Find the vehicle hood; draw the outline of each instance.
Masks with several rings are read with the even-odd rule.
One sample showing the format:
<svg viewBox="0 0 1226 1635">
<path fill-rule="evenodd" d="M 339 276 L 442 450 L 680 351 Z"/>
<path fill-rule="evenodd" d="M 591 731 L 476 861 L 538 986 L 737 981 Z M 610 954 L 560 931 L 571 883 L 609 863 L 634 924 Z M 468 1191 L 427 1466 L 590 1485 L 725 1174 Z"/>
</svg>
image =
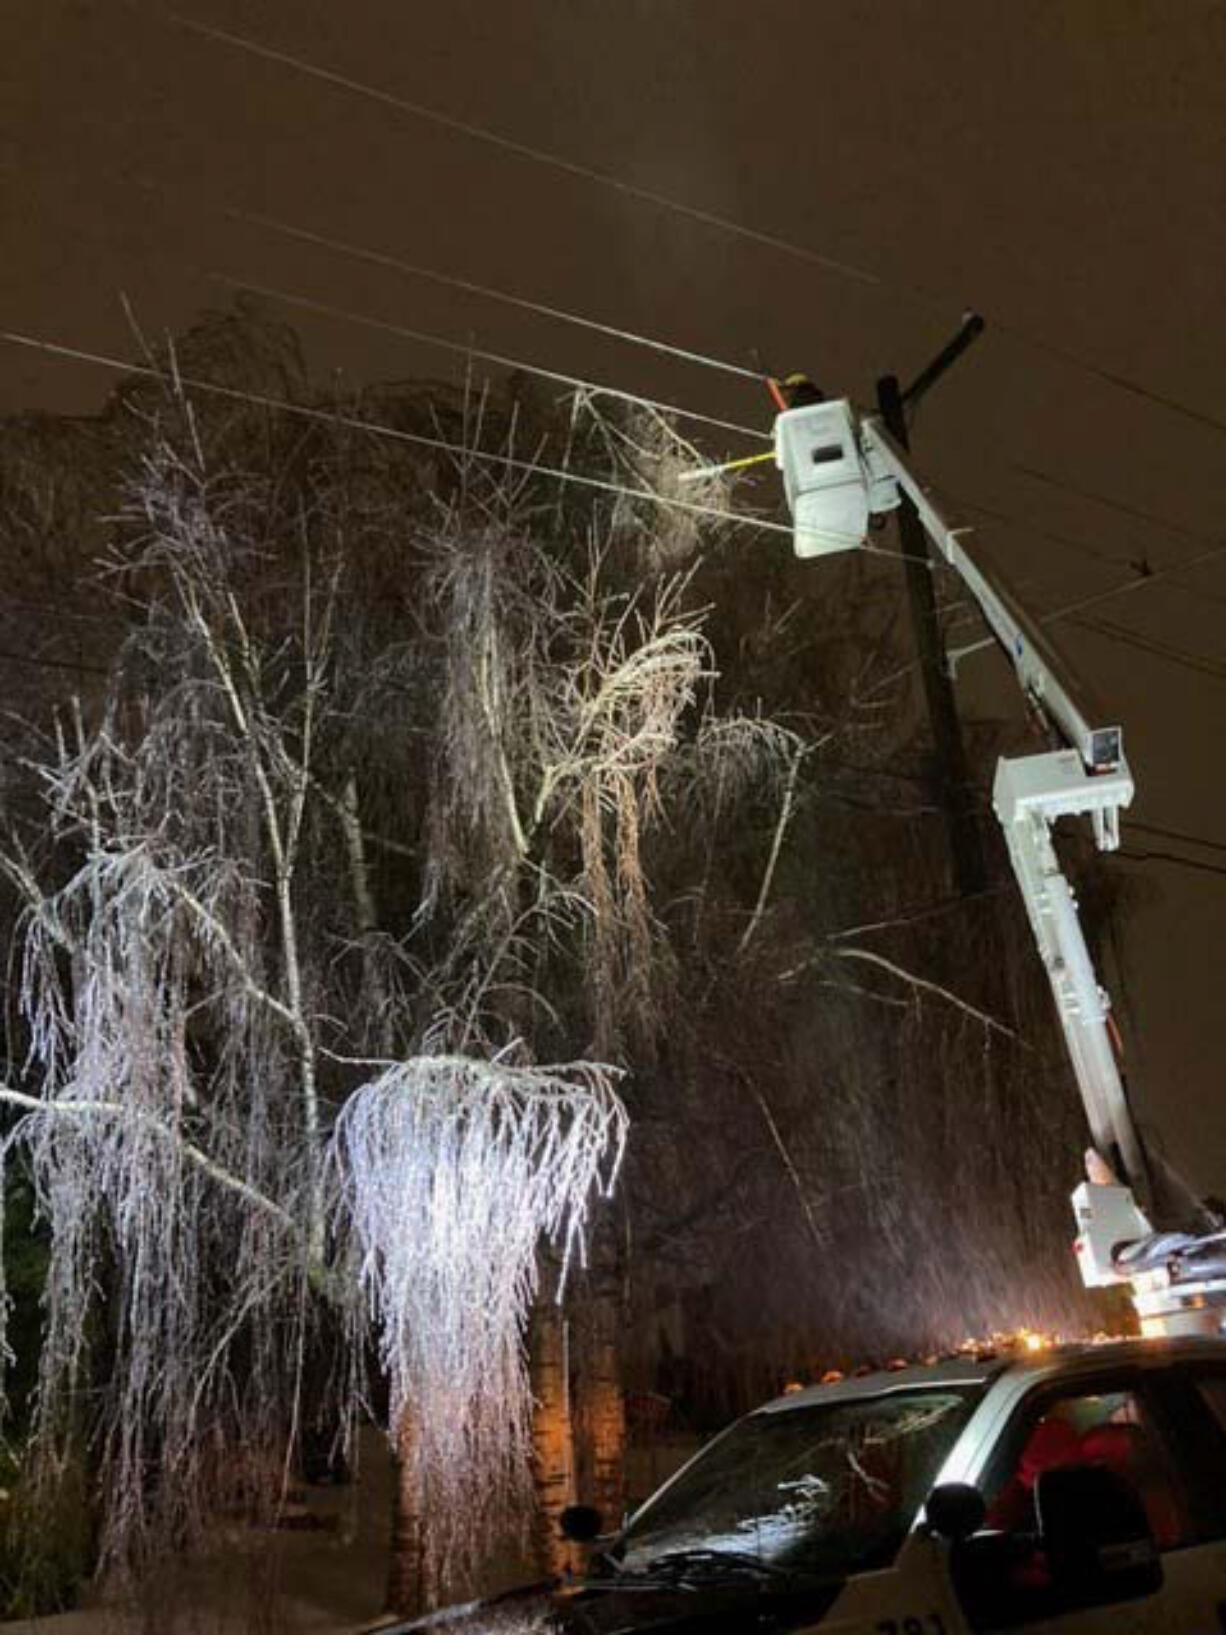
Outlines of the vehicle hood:
<svg viewBox="0 0 1226 1635">
<path fill-rule="evenodd" d="M 648 1635 L 741 1635 L 749 1627 L 781 1632 L 818 1622 L 836 1598 L 843 1584 L 835 1581 L 784 1591 L 773 1586 L 741 1581 L 687 1586 L 605 1586 L 603 1581 L 597 1586 L 558 1587 L 541 1584 L 486 1600 L 449 1608 L 407 1623 L 382 1628 L 378 1635 Z"/>
</svg>

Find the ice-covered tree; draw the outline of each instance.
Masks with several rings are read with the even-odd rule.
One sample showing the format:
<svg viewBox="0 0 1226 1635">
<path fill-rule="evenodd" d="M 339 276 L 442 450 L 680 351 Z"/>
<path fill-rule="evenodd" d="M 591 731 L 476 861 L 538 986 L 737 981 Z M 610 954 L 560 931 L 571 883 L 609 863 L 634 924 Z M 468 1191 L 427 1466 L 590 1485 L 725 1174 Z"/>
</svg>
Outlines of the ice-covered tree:
<svg viewBox="0 0 1226 1635">
<path fill-rule="evenodd" d="M 45 1330 L 33 1440 L 35 1474 L 52 1481 L 82 1436 L 96 1447 L 104 1564 L 132 1566 L 171 1537 L 191 1536 L 243 1449 L 247 1470 L 273 1486 L 306 1411 L 307 1361 L 325 1335 L 333 1341 L 332 1391 L 343 1411 L 356 1407 L 364 1329 L 373 1323 L 397 1414 L 412 1413 L 416 1478 L 438 1499 L 426 1542 L 436 1580 L 458 1562 L 526 1456 L 528 1401 L 522 1338 L 543 1240 L 574 1252 L 590 1202 L 615 1172 L 625 1127 L 612 1069 L 595 1062 L 545 1066 L 490 1006 L 534 933 L 576 902 L 549 885 L 490 942 L 491 901 L 474 902 L 475 925 L 427 968 L 404 936 L 377 918 L 357 790 L 371 742 L 359 723 L 417 685 L 410 643 L 363 649 L 347 597 L 352 575 L 335 471 L 320 470 L 285 513 L 275 472 L 261 474 L 223 459 L 181 391 L 142 421 L 142 457 L 130 479 L 110 571 L 139 609 L 104 690 L 72 704 L 23 757 L 39 793 L 33 822 L 10 833 L 2 864 L 19 897 L 17 1005 L 29 1044 L 25 1067 L 0 1093 L 12 1113 L 3 1152 L 28 1168 L 51 1237 Z M 433 632 L 444 656 L 456 631 Z M 441 532 L 463 534 L 458 512 Z"/>
<path fill-rule="evenodd" d="M 482 406 L 441 429 L 481 448 L 435 459 L 316 413 L 305 427 L 259 406 L 198 394 L 172 368 L 163 386 L 132 390 L 121 403 L 122 489 L 99 588 L 120 599 L 126 632 L 96 688 L 16 730 L 23 773 L 0 863 L 15 893 L 15 1021 L 26 1055 L 4 1085 L 6 1160 L 27 1169 L 51 1240 L 45 1329 L 30 1458 L 34 1481 L 49 1481 L 88 1443 L 102 1501 L 102 1562 L 137 1570 L 171 1538 L 192 1538 L 227 1484 L 246 1483 L 274 1504 L 307 1421 L 345 1425 L 362 1402 L 362 1351 L 372 1329 L 389 1388 L 401 1494 L 396 1600 L 430 1599 L 462 1578 L 493 1519 L 522 1499 L 533 1435 L 524 1334 L 546 1245 L 551 1292 L 578 1254 L 590 1208 L 616 1172 L 627 1125 L 617 1080 L 661 1024 L 670 960 L 641 859 L 646 836 L 696 778 L 755 761 L 769 779 L 791 740 L 755 718 L 715 720 L 704 610 L 685 572 L 659 559 L 693 554 L 694 519 L 631 496 L 603 507 L 568 502 L 496 457 L 517 448 L 515 417 Z M 622 486 L 658 493 L 694 455 L 657 416 L 615 426 L 577 402 L 567 438 L 627 448 L 639 472 Z"/>
</svg>

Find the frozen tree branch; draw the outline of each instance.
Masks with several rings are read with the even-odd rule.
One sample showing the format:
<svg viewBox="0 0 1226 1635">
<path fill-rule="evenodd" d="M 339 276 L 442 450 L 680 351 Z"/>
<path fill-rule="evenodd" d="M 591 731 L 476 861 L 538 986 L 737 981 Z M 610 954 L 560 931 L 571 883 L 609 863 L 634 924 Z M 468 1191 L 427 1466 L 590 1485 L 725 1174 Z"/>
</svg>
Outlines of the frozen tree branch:
<svg viewBox="0 0 1226 1635">
<path fill-rule="evenodd" d="M 297 1033 L 301 1025 L 301 1020 L 292 1009 L 255 981 L 251 975 L 249 963 L 234 941 L 224 922 L 205 905 L 181 879 L 169 875 L 166 886 L 192 913 L 226 956 L 233 971 L 250 997 L 285 1022 L 290 1029 Z"/>
<path fill-rule="evenodd" d="M 96 1115 L 131 1121 L 173 1145 L 208 1177 L 279 1221 L 296 1238 L 299 1234 L 299 1224 L 285 1209 L 216 1162 L 196 1145 L 148 1114 L 120 1103 L 59 1096 L 52 1100 L 45 1100 L 0 1084 L 0 1101 L 21 1108 L 35 1117 L 91 1117 Z M 12 1145 L 24 1138 L 25 1133 L 18 1128 L 7 1136 L 5 1146 Z"/>
<path fill-rule="evenodd" d="M 988 1028 L 1019 1043 L 1024 1043 L 1016 1032 L 985 1011 L 973 1005 L 949 989 L 906 969 L 902 966 L 870 950 L 836 947 L 829 951 L 834 957 L 863 962 L 886 971 L 908 984 L 912 989 L 931 993 L 970 1016 Z"/>
<path fill-rule="evenodd" d="M 439 1055 L 397 1065 L 351 1097 L 338 1118 L 332 1150 L 360 1254 L 360 1276 L 378 1323 L 381 1355 L 391 1386 L 393 1423 L 414 1404 L 431 1403 L 431 1413 L 417 1416 L 411 1456 L 436 1521 L 429 1549 L 435 1554 L 431 1577 L 444 1577 L 477 1547 L 492 1501 L 527 1460 L 531 1404 L 520 1336 L 537 1285 L 537 1245 L 543 1237 L 560 1240 L 564 1266 L 576 1249 L 593 1193 L 611 1187 L 625 1138 L 625 1113 L 613 1089 L 614 1072 L 591 1064 L 522 1068 Z"/>
<path fill-rule="evenodd" d="M 754 909 L 738 943 L 738 953 L 743 953 L 751 940 L 763 916 L 786 832 L 794 807 L 796 786 L 803 759 L 808 751 L 798 745 L 792 756 L 770 850 Z"/>
<path fill-rule="evenodd" d="M 748 1082 L 747 1087 L 754 1102 L 758 1108 L 789 1179 L 793 1186 L 808 1229 L 816 1247 L 821 1251 L 824 1246 L 824 1241 L 804 1183 L 767 1100 L 757 1085 Z"/>
</svg>

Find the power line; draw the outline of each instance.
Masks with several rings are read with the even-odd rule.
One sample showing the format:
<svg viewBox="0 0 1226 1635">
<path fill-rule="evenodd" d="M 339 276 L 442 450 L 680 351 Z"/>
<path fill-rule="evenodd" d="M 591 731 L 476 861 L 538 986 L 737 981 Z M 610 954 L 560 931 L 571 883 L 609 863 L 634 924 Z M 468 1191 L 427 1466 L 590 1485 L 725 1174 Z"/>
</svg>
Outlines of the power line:
<svg viewBox="0 0 1226 1635">
<path fill-rule="evenodd" d="M 1059 360 L 1127 393 L 1188 420 L 1219 432 L 1226 432 L 1226 423 L 1202 410 L 1195 409 L 1169 395 L 1158 392 L 1122 374 L 1088 362 L 1069 350 L 1039 337 L 998 325 L 1017 339 Z"/>
<path fill-rule="evenodd" d="M 1226 555 L 1226 544 L 1213 545 L 1196 556 L 1165 563 L 1156 568 L 1113 555 L 1061 532 L 1042 527 L 998 509 L 953 494 L 945 485 L 940 485 L 960 509 L 969 510 L 1006 525 L 1024 531 L 1028 536 L 1049 541 L 1104 566 L 1132 569 L 1132 578 L 1044 616 L 1048 619 L 1063 617 L 1081 608 L 1143 587 L 1148 584 L 1166 582 L 1169 587 L 1205 600 L 1220 601 L 1226 599 L 1202 588 L 1180 584 L 1174 576 L 1188 572 L 1208 562 Z M 1167 527 L 1192 539 L 1206 538 L 1168 522 Z M 1054 478 L 1045 478 L 1055 487 L 1066 486 Z"/>
<path fill-rule="evenodd" d="M 566 471 L 542 467 L 508 456 L 479 451 L 371 422 L 256 394 L 248 394 L 210 382 L 191 380 L 184 382 L 197 389 L 258 404 L 284 412 L 294 413 L 452 452 L 469 455 L 511 469 L 520 469 L 556 480 L 600 490 L 645 499 L 658 506 L 757 527 L 761 530 L 793 534 L 789 525 L 654 494 L 648 489 L 637 490 Z M 1219 679 L 1226 679 L 1226 669 L 1203 657 L 1187 653 L 1163 643 L 1149 641 L 1108 622 L 1078 619 L 1080 624 L 1108 637 Z M 10 342 L 128 373 L 167 379 L 159 371 L 121 361 L 114 358 L 2 330 L 0 336 Z M 317 307 L 356 322 L 362 322 L 454 349 L 456 344 L 420 332 L 403 330 L 395 326 L 274 290 L 265 290 L 275 298 Z M 1044 617 L 1043 623 L 1072 616 L 1076 611 L 1160 578 L 1168 569 L 1094 595 Z M 555 372 L 516 363 L 493 354 L 476 353 L 511 366 L 521 367 L 555 378 L 575 380 Z M 1217 555 L 1226 547 L 1215 547 L 1189 563 L 1174 565 L 1180 571 Z M 895 557 L 898 553 L 863 545 L 870 554 Z M 987 641 L 961 650 L 961 658 L 991 643 Z M 1060 483 L 1041 472 L 1042 479 Z M 734 427 L 739 431 L 748 432 L 748 428 Z M 233 284 L 241 281 L 224 279 Z M 629 398 L 630 394 L 614 394 Z"/>
<path fill-rule="evenodd" d="M 748 514 L 732 512 L 578 474 L 559 468 L 546 467 L 526 459 L 468 447 L 448 440 L 385 425 L 335 411 L 317 408 L 179 374 L 171 375 L 158 369 L 18 332 L 0 330 L 0 340 L 50 355 L 85 362 L 126 374 L 151 378 L 229 399 L 464 457 L 569 484 L 624 497 L 641 499 L 659 507 L 793 537 L 793 526 Z M 873 554 L 896 559 L 898 552 L 863 546 Z"/>
<path fill-rule="evenodd" d="M 354 244 L 270 215 L 242 210 L 238 206 L 202 204 L 204 211 L 249 226 L 253 226 L 451 289 L 586 330 L 762 385 L 768 378 L 765 372 L 604 322 L 492 286 L 467 279 L 363 245 Z M 131 175 L 112 180 L 113 185 L 165 197 L 168 189 L 150 178 Z M 731 430 L 747 430 L 733 423 L 726 423 Z M 692 411 L 676 410 L 700 419 Z M 204 270 L 190 263 L 195 273 Z M 204 274 L 211 277 L 223 277 L 215 273 Z"/>
<path fill-rule="evenodd" d="M 760 370 L 752 370 L 717 357 L 615 326 L 504 290 L 465 279 L 364 246 L 349 243 L 276 218 L 225 205 L 203 207 L 211 213 L 398 271 L 419 279 L 510 306 L 742 378 L 761 386 L 768 377 Z M 594 391 L 759 440 L 771 441 L 771 433 L 755 428 L 519 359 L 484 350 L 470 342 L 460 343 L 427 331 L 418 331 L 260 284 L 251 280 L 181 262 L 193 272 L 232 287 L 448 350 L 478 357 L 504 367 L 525 371 L 577 388 Z M 165 197 L 166 190 L 152 179 L 128 176 L 115 185 Z"/>
<path fill-rule="evenodd" d="M 1169 519 L 1062 478 L 1058 478 L 1040 468 L 1021 463 L 1014 463 L 1013 469 L 1033 480 L 1072 494 L 1129 517 L 1197 541 L 1203 541 L 1204 536 L 1184 525 L 1173 522 Z"/>
<path fill-rule="evenodd" d="M 947 310 L 946 298 L 912 283 L 883 276 L 848 261 L 825 255 L 787 239 L 628 181 L 612 173 L 494 131 L 488 127 L 443 113 L 438 109 L 367 84 L 285 51 L 264 45 L 245 36 L 211 26 L 168 7 L 154 7 L 155 15 L 200 37 L 267 61 L 479 142 L 589 182 L 803 262 L 862 285 L 899 291 L 926 307 Z M 1226 422 L 1148 387 L 1121 373 L 1092 363 L 1068 349 L 993 318 L 994 326 L 1002 333 L 1114 387 L 1186 419 L 1226 433 Z"/>
<path fill-rule="evenodd" d="M 1205 656 L 1192 653 L 1169 644 L 1146 638 L 1108 621 L 1088 619 L 1076 615 L 1080 609 L 1091 606 L 1123 592 L 1149 584 L 1160 575 L 1154 574 L 1082 599 L 1065 607 L 1036 617 L 1039 625 L 1047 625 L 1065 619 L 1100 635 L 1218 680 L 1226 681 L 1226 665 Z M 949 650 L 950 663 L 956 665 L 977 653 L 999 647 L 997 637 L 991 635 Z M 876 692 L 919 670 L 918 661 L 911 661 L 889 675 L 872 690 Z M 1206 555 L 1226 554 L 1226 547 L 1222 547 Z"/>
<path fill-rule="evenodd" d="M 644 346 L 760 381 L 765 377 L 716 359 L 534 302 L 413 264 L 392 256 L 321 235 L 272 218 L 227 208 L 222 213 L 291 236 L 459 289 L 477 293 Z M 466 350 L 483 359 L 630 401 L 640 401 L 660 409 L 766 441 L 769 434 L 700 413 L 657 402 L 551 370 L 348 311 L 324 303 L 224 275 L 210 274 L 221 282 L 291 304 L 458 352 Z M 1013 468 L 1045 484 L 1089 499 L 1191 539 L 1204 539 L 1193 530 L 1072 484 L 1038 468 L 1020 465 Z M 1150 572 L 1057 612 L 1052 618 L 1062 618 L 1080 609 L 1191 568 L 1226 553 L 1226 546 L 1214 547 L 1197 557 Z M 1124 561 L 1073 539 L 1019 522 L 1000 511 L 969 501 L 969 508 L 1073 548 L 1101 563 L 1124 567 Z"/>
<path fill-rule="evenodd" d="M 1137 592 L 1159 583 L 1170 581 L 1174 575 L 1190 571 L 1211 561 L 1226 558 L 1226 544 L 1221 544 L 1193 557 L 1147 573 L 1136 573 L 1128 580 L 1098 592 L 1093 592 L 1070 603 L 1036 616 L 1038 623 L 1045 625 L 1069 619 L 1085 610 L 1122 595 Z M 980 642 L 959 649 L 959 659 L 994 644 L 994 638 L 986 638 Z M 1199 594 L 1195 588 L 1177 584 L 1173 587 L 1192 595 Z M 1120 633 L 1119 627 L 1111 627 L 1116 634 Z M 994 513 L 999 518 L 1003 518 L 1003 513 Z"/>
<path fill-rule="evenodd" d="M 1051 623 L 1073 615 L 1117 596 L 1136 592 L 1167 580 L 1175 574 L 1187 572 L 1210 561 L 1226 557 L 1226 544 L 1215 546 L 1196 556 L 1146 574 L 1137 573 L 1132 579 L 1100 592 L 1094 593 L 1042 616 L 1040 622 Z M 1178 585 L 1174 587 L 1193 595 L 1199 594 L 1193 587 Z"/>
<path fill-rule="evenodd" d="M 411 263 L 386 253 L 358 246 L 267 216 L 223 206 L 222 215 L 364 260 L 463 291 L 477 294 L 565 322 L 716 369 L 748 377 L 759 383 L 766 377 L 710 356 L 701 354 L 555 308 Z M 1048 486 L 1068 492 L 1193 540 L 1204 540 L 1204 536 L 1184 526 L 1067 481 L 1037 467 L 1017 463 L 1011 468 Z M 1184 571 L 1219 554 L 1216 546 L 1196 559 L 1158 570 L 1102 594 L 1102 599 L 1109 599 L 1138 583 L 1157 579 L 1175 571 Z M 1122 560 L 1061 535 L 1016 524 L 1078 550 L 1094 560 L 1124 566 Z M 315 303 L 316 307 L 355 322 L 383 328 L 396 327 Z M 710 422 L 746 435 L 766 439 L 768 435 L 731 423 L 714 420 Z M 1004 513 L 974 504 L 972 508 L 1000 520 L 1011 521 Z M 293 302 L 296 298 L 268 291 L 273 297 Z M 519 366 L 546 375 L 550 373 L 527 364 Z M 700 419 L 705 418 L 689 411 L 675 411 Z M 1052 617 L 1066 617 L 1064 611 Z M 257 291 L 260 286 L 244 285 Z M 304 300 L 298 304 L 313 305 Z"/>
<path fill-rule="evenodd" d="M 467 293 L 471 293 L 675 357 L 761 383 L 767 376 L 723 360 L 504 291 L 438 271 L 382 252 L 331 237 L 273 217 L 223 206 L 215 208 L 218 214 Z M 515 368 L 573 386 L 636 402 L 752 438 L 770 441 L 769 433 L 512 358 L 422 332 L 216 272 L 205 275 L 230 286 L 452 351 L 462 351 L 505 367 Z M 1038 467 L 1016 463 L 1008 468 L 1053 488 L 1067 492 L 1195 541 L 1206 537 L 1168 519 L 1068 481 Z M 1040 528 L 978 502 L 958 501 L 984 515 L 1026 529 L 1030 534 L 1057 542 L 1103 564 L 1126 566 L 1123 560 L 1063 534 Z M 1138 579 L 1100 594 L 1107 600 L 1147 580 L 1156 580 L 1191 568 L 1219 554 L 1216 547 L 1196 558 L 1139 575 Z M 164 191 L 154 182 L 132 179 L 132 185 L 157 193 Z M 1201 593 L 1188 587 L 1177 586 L 1193 595 Z M 1050 616 L 1065 617 L 1073 608 Z"/>
<path fill-rule="evenodd" d="M 1162 565 L 1157 569 L 1136 566 L 1138 580 L 1157 580 L 1185 571 L 1218 554 L 1218 547 L 1211 536 L 1161 515 L 1126 503 L 1032 465 L 995 460 L 989 455 L 978 455 L 1003 471 L 1017 472 L 1050 488 L 1067 493 L 1180 537 L 1210 547 L 1200 556 Z M 1044 528 L 978 502 L 957 498 L 956 503 L 994 519 L 1025 530 L 1028 534 L 1048 539 L 1104 565 L 1135 567 L 1133 562 L 1113 555 L 1063 533 Z"/>
<path fill-rule="evenodd" d="M 763 384 L 765 374 L 718 358 L 561 309 L 487 285 L 443 273 L 393 255 L 300 227 L 275 217 L 231 207 L 220 207 L 219 213 L 232 220 L 263 228 L 300 242 L 308 243 L 428 282 L 470 294 L 651 350 L 667 356 Z"/>
<path fill-rule="evenodd" d="M 519 369 L 579 389 L 596 391 L 623 401 L 639 404 L 769 442 L 769 433 L 603 385 L 521 360 L 354 312 L 324 302 L 223 274 L 209 273 L 218 282 L 294 306 L 458 353 L 477 357 L 504 367 Z M 1042 622 L 1052 622 L 1090 607 L 1226 555 L 1226 545 L 1218 545 L 1193 558 L 1141 574 L 1124 583 L 1087 597 L 1043 617 Z M 977 503 L 955 500 L 961 505 L 1078 551 L 1105 565 L 1126 566 L 1120 559 L 1065 536 L 1022 523 L 1003 512 Z M 1021 471 L 1044 482 L 1111 506 L 1115 503 L 1104 496 L 1092 494 L 1036 468 L 1018 466 Z M 1191 538 L 1202 537 L 1179 525 L 1123 506 L 1117 507 Z M 586 325 L 592 321 L 548 309 L 549 314 Z M 300 230 L 279 224 L 278 229 L 297 234 Z M 270 218 L 258 218 L 262 225 L 271 225 Z M 718 367 L 736 368 L 707 359 Z M 1196 595 L 1191 587 L 1176 587 Z M 445 275 L 429 274 L 451 282 Z M 645 342 L 665 346 L 669 343 Z"/>
<path fill-rule="evenodd" d="M 697 411 L 643 396 L 482 348 L 467 342 L 459 342 L 427 332 L 361 314 L 318 300 L 222 273 L 208 272 L 208 277 L 232 289 L 244 291 L 294 307 L 318 313 L 460 355 L 531 374 L 566 386 L 649 408 L 759 440 L 771 441 L 771 434 Z"/>
<path fill-rule="evenodd" d="M 1126 816 L 1124 822 L 1126 828 L 1161 838 L 1220 852 L 1226 855 L 1226 842 L 1200 836 L 1134 819 Z"/>
<path fill-rule="evenodd" d="M 1040 527 L 1001 510 L 955 494 L 942 482 L 941 487 L 960 509 L 973 511 L 994 521 L 1024 530 L 1030 536 L 1044 539 L 1085 556 L 1099 564 L 1122 568 L 1129 565 L 1125 560 L 1057 531 Z"/>
<path fill-rule="evenodd" d="M 1145 637 L 1104 620 L 1090 619 L 1077 616 L 1071 622 L 1107 638 L 1143 651 L 1217 680 L 1226 681 L 1226 665 L 1204 656 L 1193 654 L 1163 642 Z"/>
<path fill-rule="evenodd" d="M 800 259 L 836 274 L 864 284 L 881 286 L 887 282 L 879 275 L 847 262 L 800 247 L 782 238 L 627 181 L 611 173 L 493 131 L 487 127 L 448 115 L 437 109 L 356 80 L 292 54 L 268 47 L 248 38 L 206 24 L 167 8 L 155 8 L 163 18 L 200 36 L 279 65 L 474 140 L 497 147 L 516 156 L 606 188 L 740 238 Z M 932 302 L 937 299 L 914 287 L 911 292 L 919 299 Z"/>
<path fill-rule="evenodd" d="M 1161 643 L 1151 642 L 1106 621 L 1095 621 L 1073 618 L 1084 611 L 1125 594 L 1130 594 L 1159 583 L 1170 582 L 1174 575 L 1189 572 L 1209 562 L 1226 558 L 1226 543 L 1219 543 L 1195 555 L 1147 572 L 1135 571 L 1131 578 L 1114 586 L 1087 595 L 1055 609 L 1035 616 L 1039 624 L 1046 625 L 1068 619 L 1117 640 L 1129 640 L 1175 662 L 1182 662 L 1216 676 L 1219 672 L 1212 660 Z M 1005 512 L 950 495 L 956 505 L 979 513 L 1027 532 L 1082 551 L 1105 565 L 1126 566 L 1123 562 L 1060 534 L 1034 527 Z M 986 637 L 958 648 L 955 656 L 958 661 L 995 645 L 995 637 Z M 1190 595 L 1199 594 L 1193 586 L 1174 586 Z M 1190 538 L 1204 538 L 1184 529 L 1176 528 Z M 1063 486 L 1059 479 L 1043 477 L 1055 486 Z"/>
<path fill-rule="evenodd" d="M 1115 855 L 1125 860 L 1143 863 L 1148 862 L 1160 862 L 1198 872 L 1221 876 L 1226 876 L 1226 866 L 1213 864 L 1167 852 L 1149 850 L 1142 852 L 1119 850 Z"/>
</svg>

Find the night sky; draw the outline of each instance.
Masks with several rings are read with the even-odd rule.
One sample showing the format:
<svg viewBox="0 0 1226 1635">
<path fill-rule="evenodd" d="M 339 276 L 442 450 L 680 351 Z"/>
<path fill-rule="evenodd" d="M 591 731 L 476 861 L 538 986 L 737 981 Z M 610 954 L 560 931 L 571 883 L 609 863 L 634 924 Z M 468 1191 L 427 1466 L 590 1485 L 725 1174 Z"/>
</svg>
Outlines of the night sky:
<svg viewBox="0 0 1226 1635">
<path fill-rule="evenodd" d="M 1197 1185 L 1226 1192 L 1221 975 L 1226 934 L 1226 637 L 1226 542 L 1219 483 L 1225 455 L 1226 7 L 1217 0 L 877 0 L 865 3 L 699 0 L 457 0 L 429 6 L 409 0 L 182 0 L 182 14 L 119 0 L 6 0 L 0 10 L 0 327 L 127 359 L 137 356 L 120 292 L 152 334 L 231 300 L 233 279 L 442 335 L 765 428 L 771 408 L 754 382 L 438 288 L 234 215 L 235 211 L 430 267 L 742 366 L 808 370 L 832 393 L 868 401 L 878 373 L 914 374 L 974 306 L 989 332 L 927 402 L 914 432 L 917 464 L 957 502 L 1001 514 L 984 533 L 1037 613 L 1119 586 L 1135 586 L 1060 627 L 1064 648 L 1125 735 L 1139 791 L 1126 850 L 1166 856 L 1114 863 L 1139 889 L 1127 935 L 1128 995 L 1119 994 L 1139 1101 Z M 312 365 L 359 380 L 456 375 L 454 359 L 340 319 L 274 306 L 301 329 Z M 3 346 L 0 409 L 87 413 L 99 408 L 115 376 Z M 1000 659 L 969 659 L 961 693 L 970 710 L 1017 711 Z M 586 169 L 725 218 L 806 252 L 796 255 L 599 183 Z M 186 19 L 381 92 L 373 98 L 185 26 Z M 404 101 L 569 161 L 571 171 L 420 117 Z"/>
</svg>

